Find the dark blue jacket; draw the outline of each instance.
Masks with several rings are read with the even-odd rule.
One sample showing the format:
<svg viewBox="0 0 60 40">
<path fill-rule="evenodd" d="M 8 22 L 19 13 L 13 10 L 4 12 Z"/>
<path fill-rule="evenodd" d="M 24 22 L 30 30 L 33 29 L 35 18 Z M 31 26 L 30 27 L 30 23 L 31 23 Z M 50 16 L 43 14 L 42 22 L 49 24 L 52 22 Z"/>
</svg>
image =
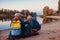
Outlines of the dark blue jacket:
<svg viewBox="0 0 60 40">
<path fill-rule="evenodd" d="M 31 17 L 28 21 L 28 24 L 30 24 L 30 26 L 34 29 L 40 30 L 41 28 L 41 26 L 38 22 L 38 21 L 32 18 Z"/>
</svg>

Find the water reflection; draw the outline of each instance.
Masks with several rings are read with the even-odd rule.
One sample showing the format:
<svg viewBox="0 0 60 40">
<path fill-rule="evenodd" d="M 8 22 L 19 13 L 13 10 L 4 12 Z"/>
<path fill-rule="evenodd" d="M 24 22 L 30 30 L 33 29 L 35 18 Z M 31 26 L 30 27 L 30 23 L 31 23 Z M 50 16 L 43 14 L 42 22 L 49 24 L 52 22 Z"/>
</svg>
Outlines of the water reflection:
<svg viewBox="0 0 60 40">
<path fill-rule="evenodd" d="M 10 27 L 10 25 L 11 21 L 0 21 L 0 30 L 3 30 L 11 28 Z M 41 24 L 42 24 L 42 21 L 43 19 L 39 17 L 37 17 L 37 21 Z"/>
<path fill-rule="evenodd" d="M 39 17 L 38 17 L 37 16 L 37 20 L 41 25 L 43 21 L 43 19 Z"/>
<path fill-rule="evenodd" d="M 3 21 L 5 22 L 0 21 L 0 30 L 4 30 L 10 28 L 10 25 L 11 21 Z"/>
</svg>

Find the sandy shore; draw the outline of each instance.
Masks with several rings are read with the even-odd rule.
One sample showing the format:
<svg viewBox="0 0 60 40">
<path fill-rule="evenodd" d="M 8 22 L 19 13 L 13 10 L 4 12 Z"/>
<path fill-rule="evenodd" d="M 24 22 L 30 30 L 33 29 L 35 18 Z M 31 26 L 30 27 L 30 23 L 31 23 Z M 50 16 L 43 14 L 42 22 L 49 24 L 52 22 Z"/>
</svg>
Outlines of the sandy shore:
<svg viewBox="0 0 60 40">
<path fill-rule="evenodd" d="M 45 24 L 42 24 L 42 27 L 40 31 L 38 32 L 41 34 L 38 35 L 26 38 L 22 39 L 25 40 L 60 40 L 60 20 L 58 21 L 57 21 Z M 9 36 L 7 36 L 9 31 L 0 31 L 0 40 L 4 40 Z"/>
</svg>

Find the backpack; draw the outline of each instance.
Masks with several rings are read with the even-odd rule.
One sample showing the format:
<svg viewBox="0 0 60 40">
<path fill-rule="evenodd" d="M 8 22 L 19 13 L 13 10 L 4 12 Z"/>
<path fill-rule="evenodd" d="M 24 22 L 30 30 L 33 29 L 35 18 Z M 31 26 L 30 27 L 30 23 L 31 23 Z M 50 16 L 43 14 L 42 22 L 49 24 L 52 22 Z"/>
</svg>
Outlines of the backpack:
<svg viewBox="0 0 60 40">
<path fill-rule="evenodd" d="M 35 20 L 34 19 L 30 19 L 30 22 L 29 23 L 33 30 L 34 29 L 40 30 L 41 29 L 41 25 Z"/>
<path fill-rule="evenodd" d="M 12 34 L 10 35 L 16 35 L 14 36 L 18 35 L 21 35 L 21 21 L 19 20 L 15 21 L 14 19 L 11 24 L 11 27 L 12 29 L 10 33 Z"/>
<path fill-rule="evenodd" d="M 11 24 L 11 28 L 21 28 L 21 21 L 19 20 L 15 21 L 14 19 Z"/>
<path fill-rule="evenodd" d="M 42 29 L 41 28 L 41 25 L 35 20 L 31 20 L 33 21 L 33 27 L 38 30 Z"/>
</svg>

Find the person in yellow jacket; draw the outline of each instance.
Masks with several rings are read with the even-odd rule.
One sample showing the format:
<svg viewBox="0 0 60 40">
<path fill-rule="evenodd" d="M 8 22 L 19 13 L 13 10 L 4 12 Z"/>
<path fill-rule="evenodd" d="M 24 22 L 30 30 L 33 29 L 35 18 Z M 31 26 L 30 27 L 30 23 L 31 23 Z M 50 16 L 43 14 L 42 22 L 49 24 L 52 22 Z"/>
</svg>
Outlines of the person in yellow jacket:
<svg viewBox="0 0 60 40">
<path fill-rule="evenodd" d="M 22 15 L 20 13 L 16 13 L 13 20 L 12 19 L 11 25 L 10 25 L 12 30 L 11 30 L 9 34 L 9 38 L 14 39 L 12 40 L 19 39 L 17 40 L 22 40 L 23 37 L 25 37 L 25 25 L 23 21 L 22 22 L 21 17 Z"/>
</svg>

